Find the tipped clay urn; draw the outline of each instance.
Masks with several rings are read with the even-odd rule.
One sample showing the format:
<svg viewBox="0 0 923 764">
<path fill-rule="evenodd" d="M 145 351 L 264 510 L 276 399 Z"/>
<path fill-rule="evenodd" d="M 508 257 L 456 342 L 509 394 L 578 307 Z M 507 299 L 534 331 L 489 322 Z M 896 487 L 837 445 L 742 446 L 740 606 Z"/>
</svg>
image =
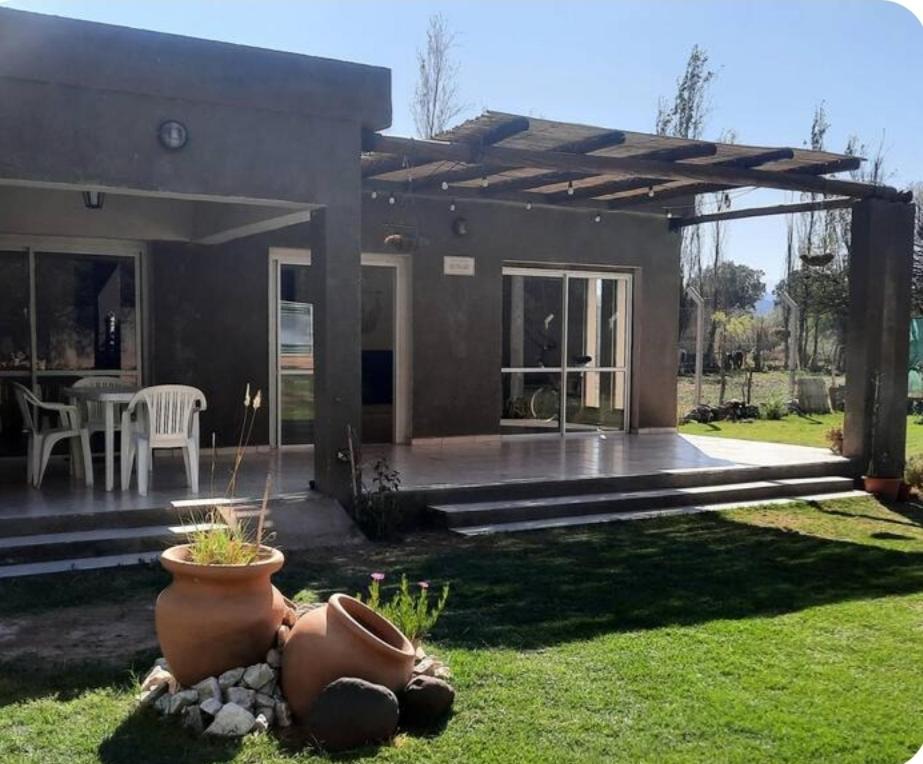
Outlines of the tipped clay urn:
<svg viewBox="0 0 923 764">
<path fill-rule="evenodd" d="M 155 609 L 156 631 L 163 654 L 174 676 L 181 685 L 188 687 L 210 676 L 216 676 L 229 669 L 261 662 L 271 647 L 286 610 L 284 598 L 269 579 L 284 564 L 284 556 L 277 550 L 263 546 L 258 561 L 248 565 L 206 565 L 189 562 L 188 545 L 170 547 L 161 556 L 161 565 L 173 575 L 173 582 L 159 594 Z"/>
<path fill-rule="evenodd" d="M 308 612 L 297 621 L 284 645 L 281 681 L 284 695 L 296 720 L 303 721 L 317 698 L 327 685 L 340 678 L 354 677 L 385 686 L 397 694 L 406 686 L 412 675 L 415 651 L 408 639 L 390 622 L 354 598 L 341 594 L 333 594 L 325 605 Z"/>
</svg>

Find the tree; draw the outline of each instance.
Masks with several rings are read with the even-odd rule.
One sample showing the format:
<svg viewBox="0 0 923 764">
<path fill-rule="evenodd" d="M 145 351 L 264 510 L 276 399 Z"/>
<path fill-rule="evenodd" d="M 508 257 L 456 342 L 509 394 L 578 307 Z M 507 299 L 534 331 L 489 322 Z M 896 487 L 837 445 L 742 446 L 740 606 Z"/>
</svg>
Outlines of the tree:
<svg viewBox="0 0 923 764">
<path fill-rule="evenodd" d="M 458 65 L 451 56 L 457 36 L 451 31 L 445 18 L 440 14 L 433 14 L 429 19 L 426 35 L 426 49 L 417 51 L 418 76 L 411 108 L 418 136 L 424 138 L 430 138 L 446 130 L 463 109 L 458 93 Z"/>
<path fill-rule="evenodd" d="M 718 305 L 714 310 L 751 312 L 766 292 L 763 271 L 728 260 L 719 263 L 716 272 L 711 265 L 704 271 L 701 284 L 694 284 L 713 305 Z"/>
<path fill-rule="evenodd" d="M 913 310 L 915 315 L 923 315 L 923 182 L 914 187 L 914 196 L 916 204 L 916 219 L 913 254 Z"/>
<path fill-rule="evenodd" d="M 655 128 L 657 134 L 692 139 L 702 139 L 708 110 L 708 96 L 711 83 L 716 73 L 708 67 L 709 58 L 707 52 L 695 44 L 687 60 L 685 71 L 677 80 L 675 94 L 671 100 L 661 98 L 658 104 Z M 682 230 L 681 259 L 682 277 L 684 286 L 697 276 L 701 282 L 702 266 L 702 239 L 700 226 L 690 226 Z M 697 196 L 690 214 L 699 214 L 701 207 Z M 686 311 L 681 310 L 680 315 L 685 315 Z"/>
</svg>

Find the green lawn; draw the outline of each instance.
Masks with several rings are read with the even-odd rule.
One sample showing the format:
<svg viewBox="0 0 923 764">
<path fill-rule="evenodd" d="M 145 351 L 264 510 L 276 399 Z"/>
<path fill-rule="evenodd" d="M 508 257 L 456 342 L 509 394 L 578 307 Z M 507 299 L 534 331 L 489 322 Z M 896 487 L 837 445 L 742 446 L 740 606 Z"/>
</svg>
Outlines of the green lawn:
<svg viewBox="0 0 923 764">
<path fill-rule="evenodd" d="M 692 423 L 679 425 L 679 431 L 686 434 L 711 436 L 821 447 L 827 447 L 825 433 L 832 427 L 843 427 L 843 413 L 834 414 L 803 416 L 790 415 L 780 420 L 755 420 L 751 422 L 739 422 L 721 421 L 708 424 Z M 923 453 L 923 424 L 918 423 L 920 416 L 908 416 L 907 427 L 907 455 Z"/>
<path fill-rule="evenodd" d="M 453 666 L 458 697 L 455 713 L 442 733 L 431 738 L 401 736 L 394 745 L 355 754 L 349 761 L 472 763 L 476 762 L 905 762 L 923 742 L 923 510 L 902 504 L 890 511 L 869 498 L 824 504 L 749 509 L 596 528 L 468 540 L 421 535 L 399 544 L 333 554 L 293 555 L 276 581 L 284 592 L 357 590 L 374 569 L 454 582 L 449 611 L 438 627 L 430 648 Z M 294 753 L 271 737 L 248 739 L 242 746 L 201 742 L 149 713 L 135 713 L 131 670 L 144 670 L 153 656 L 148 653 L 133 661 L 79 666 L 27 659 L 0 665 L 0 762 L 111 762 L 277 762 L 314 759 L 308 752 Z M 156 568 L 1 583 L 0 621 L 64 604 L 147 601 L 167 580 Z M 68 628 L 51 620 L 47 628 Z"/>
</svg>

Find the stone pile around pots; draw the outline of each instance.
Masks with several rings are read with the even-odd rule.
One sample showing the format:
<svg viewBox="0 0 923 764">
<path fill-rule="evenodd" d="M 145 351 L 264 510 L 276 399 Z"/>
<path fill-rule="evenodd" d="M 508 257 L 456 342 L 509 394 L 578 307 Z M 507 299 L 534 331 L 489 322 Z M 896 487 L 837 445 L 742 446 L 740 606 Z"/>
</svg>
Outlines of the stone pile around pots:
<svg viewBox="0 0 923 764">
<path fill-rule="evenodd" d="M 142 683 L 139 699 L 142 706 L 150 706 L 163 716 L 180 719 L 183 725 L 195 733 L 223 737 L 241 737 L 251 733 L 264 732 L 274 727 L 284 728 L 292 724 L 291 714 L 278 683 L 281 652 L 275 647 L 268 651 L 264 661 L 250 666 L 231 669 L 215 677 L 209 677 L 188 688 L 181 687 L 173 676 L 165 660 L 159 658 Z"/>
</svg>

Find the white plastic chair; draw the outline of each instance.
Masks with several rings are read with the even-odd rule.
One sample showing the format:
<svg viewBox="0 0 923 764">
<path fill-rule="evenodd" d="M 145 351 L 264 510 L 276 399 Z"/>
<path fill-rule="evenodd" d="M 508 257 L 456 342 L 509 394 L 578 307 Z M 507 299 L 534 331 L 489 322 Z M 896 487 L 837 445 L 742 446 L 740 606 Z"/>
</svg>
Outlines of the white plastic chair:
<svg viewBox="0 0 923 764">
<path fill-rule="evenodd" d="M 44 402 L 30 390 L 19 383 L 11 382 L 21 411 L 24 424 L 28 434 L 27 479 L 35 488 L 40 487 L 46 468 L 55 445 L 62 440 L 73 438 L 79 439 L 86 485 L 93 486 L 92 465 L 88 431 L 80 426 L 80 417 L 78 408 L 74 405 Z M 53 424 L 47 426 L 42 421 L 41 412 L 49 412 L 58 416 L 58 427 Z M 72 459 L 77 452 L 72 450 Z"/>
<path fill-rule="evenodd" d="M 198 494 L 199 480 L 199 412 L 206 409 L 206 400 L 202 391 L 194 387 L 182 385 L 161 385 L 144 388 L 135 394 L 122 415 L 122 458 L 121 463 L 123 488 L 129 487 L 135 455 L 138 461 L 138 487 L 140 495 L 148 495 L 149 473 L 153 467 L 153 450 L 181 448 L 183 452 L 187 481 L 193 492 Z"/>
<path fill-rule="evenodd" d="M 83 400 L 76 403 L 81 410 L 82 424 L 92 437 L 92 433 L 105 431 L 105 406 L 101 401 Z M 91 376 L 79 379 L 71 387 L 76 388 L 88 388 L 108 390 L 122 390 L 126 388 L 126 383 L 121 379 L 114 377 L 99 377 Z M 117 419 L 114 426 L 117 431 L 120 427 L 120 423 Z"/>
</svg>

